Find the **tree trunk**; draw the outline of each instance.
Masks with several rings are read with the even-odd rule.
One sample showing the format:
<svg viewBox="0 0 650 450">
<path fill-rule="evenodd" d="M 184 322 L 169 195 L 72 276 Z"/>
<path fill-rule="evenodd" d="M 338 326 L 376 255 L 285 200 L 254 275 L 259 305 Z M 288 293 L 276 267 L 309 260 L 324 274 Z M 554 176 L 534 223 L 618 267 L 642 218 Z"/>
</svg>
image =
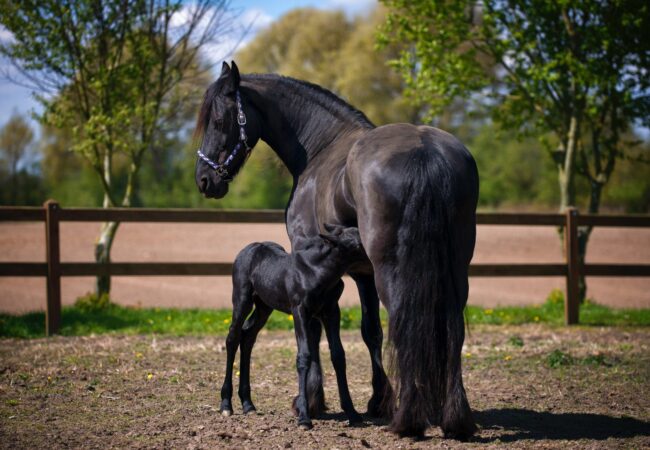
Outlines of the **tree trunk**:
<svg viewBox="0 0 650 450">
<path fill-rule="evenodd" d="M 110 253 L 119 224 L 118 222 L 105 222 L 102 226 L 100 235 L 95 245 L 95 259 L 96 263 L 101 264 L 110 263 Z M 109 294 L 111 286 L 111 277 L 108 275 L 101 275 L 96 277 L 96 288 L 95 290 L 98 298 L 105 294 Z"/>
<path fill-rule="evenodd" d="M 101 234 L 95 246 L 95 260 L 97 264 L 110 263 L 110 252 L 119 226 L 119 222 L 107 222 L 102 225 Z M 124 195 L 121 206 L 124 207 L 130 207 L 135 190 L 135 183 L 140 164 L 139 156 L 130 166 L 130 168 Z M 110 294 L 111 278 L 109 275 L 101 275 L 96 278 L 96 293 L 99 299 L 102 294 Z M 103 208 L 107 208 L 112 206 L 109 196 L 105 192 Z M 110 187 L 110 182 L 106 184 Z"/>
<path fill-rule="evenodd" d="M 602 191 L 604 184 L 594 179 L 590 184 L 590 195 L 588 213 L 592 214 L 596 214 L 599 212 L 599 208 Z M 583 266 L 585 262 L 587 246 L 593 227 L 589 226 L 578 227 L 578 253 L 580 265 Z M 585 275 L 581 274 L 579 280 L 579 291 L 581 302 L 586 300 L 587 288 Z"/>
<path fill-rule="evenodd" d="M 569 130 L 566 136 L 562 141 L 561 150 L 564 156 L 561 161 L 558 161 L 558 177 L 561 197 L 560 208 L 560 212 L 564 213 L 568 207 L 576 207 L 575 178 L 575 163 L 579 138 L 579 124 L 576 117 L 571 117 Z M 587 245 L 592 229 L 591 227 L 578 227 L 577 233 L 578 243 L 578 257 L 580 265 L 584 265 Z M 600 189 L 596 192 L 592 185 L 592 194 L 589 209 L 589 213 L 597 212 L 600 196 Z M 581 273 L 579 277 L 579 295 L 581 304 L 586 297 L 587 288 L 585 275 Z M 562 244 L 564 241 L 564 228 L 558 229 Z M 596 204 L 596 210 L 592 211 L 592 204 Z"/>
<path fill-rule="evenodd" d="M 100 235 L 95 245 L 95 262 L 98 264 L 110 263 L 110 254 L 112 246 L 119 224 L 115 222 L 107 222 L 102 224 Z M 108 208 L 114 205 L 111 198 L 110 193 L 112 177 L 112 159 L 111 152 L 107 151 L 104 157 L 103 165 L 104 191 L 103 208 Z M 104 294 L 110 294 L 111 280 L 110 275 L 97 275 L 95 291 L 98 299 Z"/>
</svg>

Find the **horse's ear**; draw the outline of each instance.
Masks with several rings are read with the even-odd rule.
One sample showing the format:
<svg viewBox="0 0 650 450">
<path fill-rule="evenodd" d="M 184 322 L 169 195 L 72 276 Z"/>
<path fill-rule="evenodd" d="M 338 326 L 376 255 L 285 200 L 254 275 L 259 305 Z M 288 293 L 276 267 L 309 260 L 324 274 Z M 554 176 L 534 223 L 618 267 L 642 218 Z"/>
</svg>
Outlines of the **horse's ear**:
<svg viewBox="0 0 650 450">
<path fill-rule="evenodd" d="M 236 72 L 238 79 L 240 74 L 239 71 L 238 66 L 236 64 L 234 60 L 231 60 L 231 71 L 232 69 L 235 73 Z"/>
<path fill-rule="evenodd" d="M 229 74 L 231 70 L 227 63 L 225 61 L 222 63 L 222 67 L 220 77 L 224 77 L 228 75 Z"/>
<path fill-rule="evenodd" d="M 239 71 L 236 65 L 233 60 L 231 65 L 228 69 L 227 73 L 224 74 L 223 69 L 221 76 L 225 78 L 225 82 L 223 86 L 223 93 L 227 95 L 234 94 L 239 87 L 240 81 L 240 76 Z M 228 65 L 224 62 L 225 68 Z"/>
</svg>

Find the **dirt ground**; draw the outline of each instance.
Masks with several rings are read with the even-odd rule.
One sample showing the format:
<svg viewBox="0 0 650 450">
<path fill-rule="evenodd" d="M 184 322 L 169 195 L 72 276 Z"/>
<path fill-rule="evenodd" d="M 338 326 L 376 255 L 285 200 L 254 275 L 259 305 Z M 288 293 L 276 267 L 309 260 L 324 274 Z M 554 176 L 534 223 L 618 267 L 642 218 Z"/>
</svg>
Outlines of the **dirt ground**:
<svg viewBox="0 0 650 450">
<path fill-rule="evenodd" d="M 311 431 L 299 430 L 288 406 L 297 389 L 294 365 L 295 341 L 290 332 L 263 332 L 253 353 L 252 392 L 259 414 L 243 416 L 238 399 L 234 398 L 235 415 L 223 418 L 218 411 L 218 393 L 222 380 L 225 360 L 224 337 L 103 336 L 30 340 L 0 339 L 0 448 L 316 448 L 458 448 L 508 445 L 517 448 L 649 448 L 650 440 L 650 330 L 644 329 L 594 328 L 551 328 L 539 325 L 509 327 L 476 326 L 471 330 L 463 350 L 464 378 L 468 396 L 481 431 L 468 444 L 443 439 L 439 428 L 429 428 L 424 440 L 399 439 L 385 430 L 385 422 L 366 417 L 363 426 L 349 427 L 338 405 L 333 369 L 323 354 L 329 413 L 315 420 Z M 348 360 L 348 377 L 355 406 L 362 412 L 371 393 L 369 357 L 357 331 L 343 334 Z"/>
<path fill-rule="evenodd" d="M 119 229 L 113 251 L 113 260 L 120 262 L 189 262 L 232 261 L 239 250 L 250 242 L 270 240 L 289 248 L 284 225 L 254 224 L 170 224 L 124 223 Z M 125 305 L 172 307 L 230 307 L 231 283 L 229 277 L 114 277 L 112 294 L 115 301 Z M 532 263 L 562 262 L 563 255 L 554 227 L 479 226 L 474 262 L 485 263 L 527 262 Z M 471 278 L 469 304 L 485 306 L 535 304 L 542 303 L 553 288 L 564 289 L 564 278 Z M 650 229 L 595 228 L 589 246 L 588 261 L 604 263 L 650 263 Z M 0 261 L 44 261 L 44 225 L 36 223 L 0 223 Z M 650 278 L 589 278 L 589 295 L 599 303 L 620 307 L 650 307 Z M 15 313 L 45 309 L 45 283 L 43 278 L 4 278 L 0 279 L 0 311 Z M 61 228 L 61 257 L 64 262 L 93 261 L 93 244 L 97 236 L 99 223 L 62 223 Z M 63 304 L 71 304 L 78 297 L 93 289 L 93 277 L 67 277 L 62 279 Z M 351 279 L 346 279 L 346 288 L 341 303 L 346 306 L 358 304 L 358 295 Z"/>
</svg>

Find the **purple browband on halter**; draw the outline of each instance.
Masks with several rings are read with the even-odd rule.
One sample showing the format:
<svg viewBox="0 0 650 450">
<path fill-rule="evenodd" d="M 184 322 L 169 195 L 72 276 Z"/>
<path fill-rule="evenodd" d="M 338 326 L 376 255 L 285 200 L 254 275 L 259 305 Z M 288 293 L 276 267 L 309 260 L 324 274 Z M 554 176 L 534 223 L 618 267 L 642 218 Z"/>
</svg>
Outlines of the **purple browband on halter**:
<svg viewBox="0 0 650 450">
<path fill-rule="evenodd" d="M 246 117 L 243 111 L 241 100 L 240 93 L 237 89 L 236 94 L 237 116 L 237 121 L 240 127 L 239 141 L 235 147 L 226 159 L 224 163 L 220 164 L 212 160 L 208 157 L 199 149 L 197 151 L 198 157 L 215 170 L 221 178 L 227 181 L 232 180 L 232 178 L 229 174 L 230 164 L 241 148 L 243 144 L 246 149 L 247 153 L 250 153 L 251 148 L 248 146 L 246 133 L 244 127 L 246 124 Z"/>
</svg>

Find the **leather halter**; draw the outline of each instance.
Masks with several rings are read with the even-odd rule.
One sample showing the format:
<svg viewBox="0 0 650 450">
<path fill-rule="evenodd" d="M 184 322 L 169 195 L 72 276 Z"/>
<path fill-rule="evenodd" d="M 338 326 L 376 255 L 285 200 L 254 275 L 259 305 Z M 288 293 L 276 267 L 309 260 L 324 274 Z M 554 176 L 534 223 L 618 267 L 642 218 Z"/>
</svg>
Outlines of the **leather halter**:
<svg viewBox="0 0 650 450">
<path fill-rule="evenodd" d="M 239 141 L 223 163 L 219 164 L 208 157 L 199 149 L 197 151 L 198 157 L 215 170 L 218 176 L 224 181 L 229 182 L 233 180 L 235 176 L 231 175 L 234 169 L 231 165 L 234 159 L 242 147 L 244 147 L 246 151 L 245 160 L 250 154 L 251 149 L 247 142 L 247 136 L 244 127 L 247 123 L 245 114 L 242 107 L 240 92 L 237 89 L 236 94 L 237 116 L 237 122 L 239 126 Z"/>
</svg>

